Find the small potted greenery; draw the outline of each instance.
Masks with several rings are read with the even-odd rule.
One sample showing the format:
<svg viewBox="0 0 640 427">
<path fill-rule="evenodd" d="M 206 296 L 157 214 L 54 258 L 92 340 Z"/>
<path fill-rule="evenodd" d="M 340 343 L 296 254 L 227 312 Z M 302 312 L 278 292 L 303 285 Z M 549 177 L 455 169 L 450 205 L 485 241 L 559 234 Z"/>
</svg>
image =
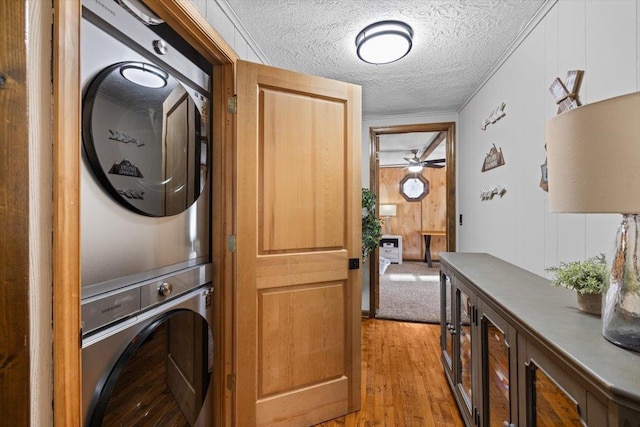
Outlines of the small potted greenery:
<svg viewBox="0 0 640 427">
<path fill-rule="evenodd" d="M 369 253 L 378 247 L 382 235 L 381 228 L 381 221 L 376 215 L 375 209 L 377 200 L 375 195 L 369 189 L 363 188 L 362 191 L 362 249 L 363 263 L 366 262 Z"/>
<path fill-rule="evenodd" d="M 578 309 L 584 312 L 600 315 L 601 311 L 602 293 L 604 289 L 608 274 L 608 270 L 604 254 L 598 256 L 592 257 L 584 261 L 578 261 L 567 263 L 562 263 L 558 266 L 547 268 L 546 271 L 555 273 L 556 277 L 552 282 L 552 286 L 561 286 L 577 291 L 577 301 Z"/>
</svg>

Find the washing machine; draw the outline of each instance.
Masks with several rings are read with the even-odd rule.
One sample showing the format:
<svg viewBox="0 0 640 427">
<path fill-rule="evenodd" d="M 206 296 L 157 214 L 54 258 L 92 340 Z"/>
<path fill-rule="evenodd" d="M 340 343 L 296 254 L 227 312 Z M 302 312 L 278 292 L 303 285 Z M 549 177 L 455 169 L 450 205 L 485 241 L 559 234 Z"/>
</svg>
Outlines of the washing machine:
<svg viewBox="0 0 640 427">
<path fill-rule="evenodd" d="M 211 329 L 213 288 L 206 284 L 165 303 L 116 323 L 84 338 L 82 344 L 83 426 L 211 426 L 212 412 L 213 335 Z"/>
</svg>

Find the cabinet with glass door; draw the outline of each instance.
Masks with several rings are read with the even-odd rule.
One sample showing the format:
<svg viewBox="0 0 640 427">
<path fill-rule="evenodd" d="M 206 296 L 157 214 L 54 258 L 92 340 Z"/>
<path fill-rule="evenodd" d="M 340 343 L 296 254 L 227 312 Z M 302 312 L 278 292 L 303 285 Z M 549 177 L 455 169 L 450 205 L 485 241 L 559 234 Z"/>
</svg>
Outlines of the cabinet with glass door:
<svg viewBox="0 0 640 427">
<path fill-rule="evenodd" d="M 482 402 L 478 424 L 484 427 L 497 426 L 511 427 L 517 424 L 518 417 L 517 380 L 518 380 L 516 343 L 516 330 L 485 301 L 478 300 L 479 314 L 479 336 L 481 352 L 481 398 Z"/>
<path fill-rule="evenodd" d="M 442 270 L 441 275 L 441 310 L 442 315 L 441 328 L 442 360 L 448 380 L 454 392 L 455 398 L 467 425 L 476 425 L 480 415 L 478 401 L 477 379 L 478 363 L 476 354 L 479 349 L 476 341 L 477 331 L 477 310 L 475 296 L 465 284 L 457 277 Z"/>
<path fill-rule="evenodd" d="M 554 427 L 558 426 L 625 427 L 639 427 L 640 413 L 640 354 L 619 348 L 606 341 L 600 334 L 601 319 L 574 309 L 575 294 L 563 288 L 552 287 L 548 280 L 487 254 L 441 253 L 441 361 L 454 397 L 467 427 Z"/>
</svg>

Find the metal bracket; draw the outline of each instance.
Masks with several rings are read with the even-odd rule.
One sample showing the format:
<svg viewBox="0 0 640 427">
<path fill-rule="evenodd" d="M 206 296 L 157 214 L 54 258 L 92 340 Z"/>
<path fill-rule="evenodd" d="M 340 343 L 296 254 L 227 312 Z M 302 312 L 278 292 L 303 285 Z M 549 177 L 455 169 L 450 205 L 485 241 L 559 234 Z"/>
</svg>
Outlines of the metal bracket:
<svg viewBox="0 0 640 427">
<path fill-rule="evenodd" d="M 227 250 L 232 253 L 236 251 L 236 236 L 234 235 L 229 235 L 227 238 Z"/>
<path fill-rule="evenodd" d="M 236 387 L 236 375 L 234 374 L 228 374 L 227 377 L 227 389 L 231 391 L 234 391 Z"/>
<path fill-rule="evenodd" d="M 231 114 L 236 114 L 237 112 L 237 95 L 233 95 L 228 98 L 227 103 L 227 112 Z"/>
</svg>

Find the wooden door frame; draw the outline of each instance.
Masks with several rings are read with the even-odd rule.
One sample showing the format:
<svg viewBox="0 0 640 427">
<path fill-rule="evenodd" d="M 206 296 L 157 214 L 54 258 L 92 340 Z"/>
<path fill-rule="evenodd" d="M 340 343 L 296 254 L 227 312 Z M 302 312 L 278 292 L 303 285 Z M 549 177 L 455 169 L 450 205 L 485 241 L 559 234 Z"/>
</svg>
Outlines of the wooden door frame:
<svg viewBox="0 0 640 427">
<path fill-rule="evenodd" d="M 446 250 L 452 252 L 456 251 L 456 147 L 455 122 L 442 122 L 438 123 L 412 124 L 374 127 L 370 127 L 370 190 L 378 199 L 379 193 L 379 150 L 380 136 L 393 134 L 423 132 L 447 132 L 446 149 L 446 229 L 447 234 L 446 243 Z M 369 292 L 370 299 L 369 304 L 369 316 L 374 318 L 378 306 L 379 276 L 379 262 L 371 262 L 369 267 L 370 271 Z M 378 260 L 378 248 L 371 255 L 371 259 Z"/>
<path fill-rule="evenodd" d="M 54 196 L 53 243 L 53 359 L 54 367 L 53 390 L 54 425 L 73 427 L 82 426 L 82 388 L 80 302 L 80 164 L 81 144 L 80 121 L 81 117 L 80 48 L 81 0 L 54 0 L 53 84 L 54 138 L 53 178 Z M 212 119 L 213 123 L 212 178 L 213 221 L 211 232 L 214 292 L 214 348 L 215 354 L 214 379 L 214 425 L 232 425 L 234 421 L 232 387 L 227 383 L 233 372 L 233 330 L 232 325 L 235 271 L 235 255 L 227 249 L 227 236 L 235 235 L 235 198 L 232 190 L 235 177 L 235 117 L 226 110 L 227 99 L 235 93 L 235 63 L 238 58 L 235 52 L 202 16 L 192 3 L 172 0 L 148 0 L 144 2 L 213 64 L 213 80 Z"/>
</svg>

